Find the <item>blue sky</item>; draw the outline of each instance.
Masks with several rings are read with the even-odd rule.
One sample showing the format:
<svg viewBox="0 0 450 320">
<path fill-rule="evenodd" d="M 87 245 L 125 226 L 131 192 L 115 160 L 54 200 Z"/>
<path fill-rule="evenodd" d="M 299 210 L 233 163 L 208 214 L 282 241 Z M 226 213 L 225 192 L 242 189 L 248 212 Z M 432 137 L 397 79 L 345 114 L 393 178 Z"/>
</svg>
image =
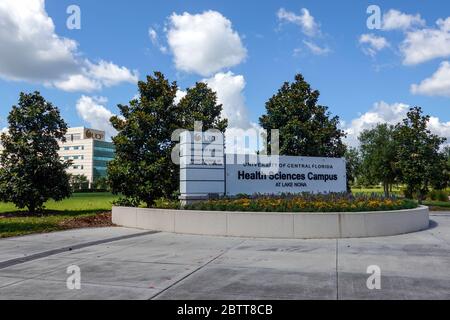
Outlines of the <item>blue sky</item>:
<svg viewBox="0 0 450 320">
<path fill-rule="evenodd" d="M 160 1 L 130 1 L 2 0 L 0 19 L 7 22 L 0 35 L 0 46 L 10 50 L 0 51 L 0 129 L 6 126 L 6 118 L 11 106 L 16 103 L 20 91 L 40 91 L 49 100 L 61 108 L 63 116 L 71 126 L 95 126 L 110 131 L 106 119 L 117 111 L 116 104 L 128 102 L 137 92 L 135 81 L 156 70 L 162 71 L 170 80 L 177 81 L 182 90 L 204 79 L 216 89 L 234 127 L 255 126 L 267 100 L 277 91 L 284 81 L 291 81 L 297 72 L 302 73 L 310 84 L 321 91 L 320 103 L 329 106 L 332 113 L 341 117 L 343 128 L 349 131 L 349 143 L 354 144 L 360 131 L 379 122 L 396 122 L 404 116 L 409 105 L 419 105 L 432 117 L 432 130 L 450 139 L 450 48 L 450 3 L 446 1 L 347 1 L 198 1 L 182 0 Z M 67 29 L 67 6 L 77 4 L 81 10 L 81 30 Z M 366 22 L 370 15 L 366 12 L 369 5 L 377 5 L 381 10 L 380 29 L 369 30 Z"/>
</svg>

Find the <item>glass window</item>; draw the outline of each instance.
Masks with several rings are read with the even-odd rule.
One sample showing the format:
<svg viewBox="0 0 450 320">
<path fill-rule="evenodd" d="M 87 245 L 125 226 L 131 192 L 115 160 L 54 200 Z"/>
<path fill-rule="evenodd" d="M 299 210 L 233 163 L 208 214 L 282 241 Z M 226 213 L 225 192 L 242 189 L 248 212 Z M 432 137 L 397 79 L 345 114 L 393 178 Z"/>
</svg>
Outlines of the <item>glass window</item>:
<svg viewBox="0 0 450 320">
<path fill-rule="evenodd" d="M 96 156 L 95 155 L 94 160 L 102 161 L 106 161 L 108 162 L 114 159 L 112 158 L 114 157 L 100 157 Z"/>
<path fill-rule="evenodd" d="M 96 147 L 93 149 L 96 151 L 103 151 L 107 152 L 114 153 L 114 149 L 112 148 Z"/>
</svg>

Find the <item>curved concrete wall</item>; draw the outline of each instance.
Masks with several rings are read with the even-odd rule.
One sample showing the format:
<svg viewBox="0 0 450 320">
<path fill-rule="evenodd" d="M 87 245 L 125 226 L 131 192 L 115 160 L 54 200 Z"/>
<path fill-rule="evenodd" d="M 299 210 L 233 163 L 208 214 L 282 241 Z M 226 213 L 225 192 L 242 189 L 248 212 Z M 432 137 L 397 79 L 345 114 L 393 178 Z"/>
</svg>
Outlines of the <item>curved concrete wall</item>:
<svg viewBox="0 0 450 320">
<path fill-rule="evenodd" d="M 423 230 L 429 227 L 429 208 L 422 206 L 416 209 L 406 210 L 355 213 L 262 213 L 246 212 L 194 211 L 132 208 L 124 207 L 113 207 L 113 223 L 120 226 L 149 230 L 188 234 L 260 238 L 288 238 L 292 239 L 323 238 L 352 238 L 386 236 L 402 234 Z"/>
</svg>

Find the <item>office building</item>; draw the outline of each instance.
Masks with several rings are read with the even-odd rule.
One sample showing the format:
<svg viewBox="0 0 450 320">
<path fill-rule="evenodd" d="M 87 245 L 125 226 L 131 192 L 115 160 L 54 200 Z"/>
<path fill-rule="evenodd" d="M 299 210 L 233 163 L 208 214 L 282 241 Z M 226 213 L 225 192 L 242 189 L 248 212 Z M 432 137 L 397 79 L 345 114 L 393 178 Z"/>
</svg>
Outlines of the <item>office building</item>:
<svg viewBox="0 0 450 320">
<path fill-rule="evenodd" d="M 60 142 L 60 150 L 59 152 L 62 160 L 72 160 L 72 164 L 69 168 L 68 173 L 75 175 L 83 175 L 87 177 L 90 185 L 99 178 L 106 177 L 107 171 L 107 164 L 114 158 L 115 148 L 113 143 L 105 141 L 105 132 L 97 130 L 81 127 L 69 128 L 66 135 L 66 142 Z"/>
</svg>

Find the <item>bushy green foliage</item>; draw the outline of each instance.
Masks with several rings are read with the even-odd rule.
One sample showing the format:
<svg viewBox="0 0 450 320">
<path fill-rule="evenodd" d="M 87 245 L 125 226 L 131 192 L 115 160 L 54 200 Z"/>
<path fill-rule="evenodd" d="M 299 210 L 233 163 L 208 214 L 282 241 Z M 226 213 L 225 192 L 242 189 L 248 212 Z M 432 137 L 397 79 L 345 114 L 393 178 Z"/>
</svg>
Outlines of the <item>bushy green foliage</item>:
<svg viewBox="0 0 450 320">
<path fill-rule="evenodd" d="M 361 167 L 365 169 L 361 170 L 361 174 L 364 178 L 363 181 L 373 181 L 382 182 L 385 196 L 389 196 L 391 187 L 397 180 L 399 176 L 398 168 L 396 167 L 397 157 L 397 152 L 396 141 L 394 138 L 394 126 L 386 124 L 380 124 L 372 129 L 363 131 L 359 137 L 362 160 Z"/>
<path fill-rule="evenodd" d="M 360 154 L 357 148 L 348 148 L 346 151 L 344 156 L 346 161 L 347 183 L 347 191 L 351 193 L 351 188 L 357 181 L 357 177 L 361 175 L 362 162 Z"/>
<path fill-rule="evenodd" d="M 431 133 L 428 128 L 428 124 L 430 120 L 430 116 L 423 116 L 422 111 L 420 107 L 411 108 L 403 122 L 396 125 L 394 135 L 397 145 L 396 149 L 398 159 L 397 166 L 401 174 L 401 180 L 406 186 L 406 197 L 411 198 L 416 194 L 419 202 L 423 201 L 431 186 L 436 189 L 442 189 L 446 187 L 447 182 L 444 176 L 446 168 L 445 158 L 439 150 L 446 139 Z"/>
<path fill-rule="evenodd" d="M 115 159 L 108 164 L 108 178 L 113 193 L 124 196 L 117 204 L 132 206 L 140 206 L 142 202 L 148 207 L 152 207 L 158 198 L 173 199 L 178 192 L 179 186 L 179 166 L 172 162 L 171 155 L 176 142 L 172 140 L 172 134 L 177 130 L 181 129 L 192 130 L 194 126 L 194 121 L 202 121 L 204 130 L 215 128 L 224 131 L 227 125 L 227 121 L 220 118 L 222 106 L 217 104 L 216 94 L 203 83 L 197 83 L 195 87 L 187 90 L 187 94 L 178 104 L 174 102 L 179 86 L 174 82 L 170 83 L 161 72 L 155 72 L 153 76 L 148 76 L 146 81 L 138 82 L 139 97 L 131 101 L 129 105 L 118 105 L 121 115 L 112 117 L 111 122 L 118 133 L 113 139 L 116 149 Z"/>
<path fill-rule="evenodd" d="M 71 187 L 74 192 L 78 190 L 84 189 L 88 189 L 89 187 L 89 182 L 86 176 L 84 175 L 70 175 L 70 183 Z"/>
<path fill-rule="evenodd" d="M 160 198 L 155 201 L 155 203 L 153 207 L 159 209 L 180 209 L 181 205 L 179 200 L 175 200 Z"/>
<path fill-rule="evenodd" d="M 421 107 L 415 107 L 410 109 L 405 119 L 394 127 L 387 124 L 379 124 L 374 128 L 363 132 L 359 138 L 361 145 L 362 169 L 358 178 L 358 184 L 365 185 L 379 183 L 383 184 L 385 195 L 389 195 L 394 184 L 402 184 L 401 192 L 405 197 L 418 199 L 420 203 L 426 196 L 430 188 L 437 190 L 444 190 L 450 183 L 450 147 L 441 151 L 442 144 L 447 140 L 431 133 L 428 127 L 430 116 L 423 116 Z"/>
<path fill-rule="evenodd" d="M 292 156 L 333 157 L 339 158 L 344 156 L 346 148 L 341 139 L 345 136 L 343 131 L 339 129 L 339 117 L 332 117 L 326 106 L 319 105 L 318 101 L 320 94 L 318 90 L 312 90 L 310 85 L 306 82 L 301 74 L 297 74 L 293 83 L 285 82 L 281 88 L 266 104 L 266 114 L 261 117 L 259 121 L 262 128 L 267 129 L 268 139 L 268 153 L 270 152 L 271 138 L 271 134 L 270 130 L 275 129 L 280 130 L 280 138 L 279 143 L 280 151 L 280 155 Z"/>
<path fill-rule="evenodd" d="M 106 177 L 100 177 L 96 179 L 95 178 L 93 185 L 92 184 L 92 189 L 97 190 L 106 190 L 110 191 L 109 188 L 108 178 Z"/>
<path fill-rule="evenodd" d="M 67 125 L 61 117 L 58 108 L 45 100 L 38 91 L 30 94 L 21 93 L 18 105 L 13 106 L 8 118 L 8 133 L 1 134 L 1 139 L 4 149 L 0 157 L 0 200 L 6 202 L 12 202 L 19 208 L 27 208 L 32 213 L 42 210 L 45 202 L 50 199 L 58 201 L 70 196 L 71 192 L 69 181 L 69 175 L 65 172 L 71 162 L 60 161 L 58 140 L 63 140 L 67 130 Z"/>
<path fill-rule="evenodd" d="M 449 202 L 449 193 L 444 190 L 433 190 L 429 192 L 429 198 L 434 201 Z"/>
</svg>

